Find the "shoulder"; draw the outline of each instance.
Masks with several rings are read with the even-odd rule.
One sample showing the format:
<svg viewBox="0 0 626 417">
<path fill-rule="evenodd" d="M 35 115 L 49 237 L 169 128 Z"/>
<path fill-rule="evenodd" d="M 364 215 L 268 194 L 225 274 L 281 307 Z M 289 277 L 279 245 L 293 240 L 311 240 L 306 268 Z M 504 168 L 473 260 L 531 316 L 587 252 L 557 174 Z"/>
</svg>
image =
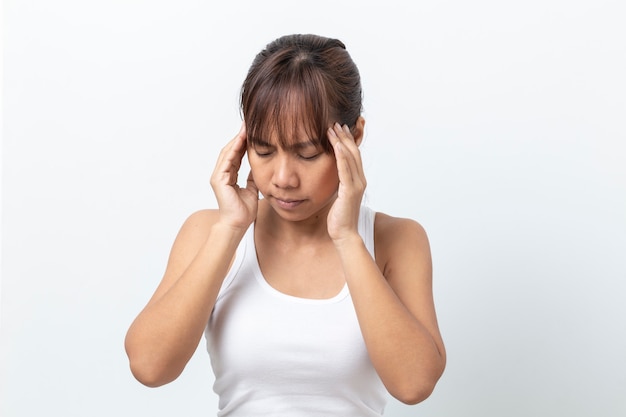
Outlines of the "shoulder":
<svg viewBox="0 0 626 417">
<path fill-rule="evenodd" d="M 164 275 L 160 283 L 152 297 L 150 302 L 159 298 L 167 291 L 182 274 L 195 257 L 203 243 L 207 240 L 212 226 L 217 222 L 219 214 L 217 210 L 207 210 L 199 210 L 188 216 L 180 229 L 172 246 Z"/>
<path fill-rule="evenodd" d="M 385 276 L 389 276 L 394 266 L 408 262 L 417 262 L 423 264 L 423 266 L 430 268 L 430 247 L 428 237 L 424 228 L 416 220 L 391 216 L 377 211 L 375 218 L 374 233 L 377 263 Z"/>
<path fill-rule="evenodd" d="M 195 212 L 188 216 L 181 228 L 181 233 L 182 231 L 189 232 L 204 232 L 208 233 L 210 229 L 217 221 L 219 217 L 219 211 L 216 209 L 203 209 Z"/>
<path fill-rule="evenodd" d="M 218 210 L 212 209 L 204 209 L 195 212 L 188 216 L 181 227 L 174 242 L 170 256 L 170 261 L 183 261 L 185 264 L 189 259 L 195 255 L 199 248 L 207 239 L 212 227 L 219 219 L 219 214 Z"/>
<path fill-rule="evenodd" d="M 415 220 L 406 218 L 394 217 L 378 211 L 375 216 L 375 221 L 374 228 L 376 243 L 382 245 L 382 247 L 393 246 L 401 246 L 409 241 L 416 244 L 421 245 L 428 244 L 428 238 L 425 229 Z"/>
</svg>

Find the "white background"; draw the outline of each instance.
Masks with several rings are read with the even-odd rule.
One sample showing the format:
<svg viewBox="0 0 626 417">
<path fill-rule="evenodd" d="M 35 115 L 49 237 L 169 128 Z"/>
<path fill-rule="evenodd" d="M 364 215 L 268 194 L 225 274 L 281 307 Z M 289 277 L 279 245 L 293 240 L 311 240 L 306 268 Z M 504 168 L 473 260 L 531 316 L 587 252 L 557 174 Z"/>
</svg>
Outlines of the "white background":
<svg viewBox="0 0 626 417">
<path fill-rule="evenodd" d="M 239 129 L 238 90 L 253 57 L 266 43 L 283 34 L 310 32 L 343 39 L 362 73 L 367 136 L 362 148 L 368 180 L 367 202 L 374 209 L 419 220 L 429 233 L 433 250 L 436 303 L 449 357 L 448 367 L 433 396 L 414 408 L 390 401 L 387 416 L 625 416 L 626 404 L 626 12 L 622 1 L 441 1 L 437 2 L 291 1 L 154 1 L 16 0 L 4 2 L 3 138 L 2 151 L 2 345 L 0 414 L 4 417 L 59 416 L 212 416 L 217 409 L 208 357 L 202 345 L 180 378 L 168 386 L 149 390 L 132 379 L 123 349 L 124 332 L 159 282 L 173 238 L 187 215 L 200 208 L 215 207 L 208 180 L 219 150 Z"/>
</svg>

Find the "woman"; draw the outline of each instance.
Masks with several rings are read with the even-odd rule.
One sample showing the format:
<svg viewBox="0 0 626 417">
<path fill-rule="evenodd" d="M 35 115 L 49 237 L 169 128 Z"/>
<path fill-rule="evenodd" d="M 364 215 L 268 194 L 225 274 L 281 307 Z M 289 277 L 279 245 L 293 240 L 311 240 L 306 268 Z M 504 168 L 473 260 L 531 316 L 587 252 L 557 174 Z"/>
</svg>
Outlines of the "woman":
<svg viewBox="0 0 626 417">
<path fill-rule="evenodd" d="M 241 99 L 244 122 L 238 134 L 222 149 L 210 181 L 220 209 L 195 212 L 184 223 L 174 243 L 164 277 L 149 302 L 130 327 L 125 341 L 133 375 L 146 386 L 160 386 L 177 378 L 196 349 L 204 332 L 215 377 L 214 389 L 219 396 L 219 415 L 238 416 L 272 415 L 305 416 L 381 416 L 387 392 L 406 404 L 416 404 L 430 395 L 445 366 L 445 350 L 438 328 L 432 294 L 430 250 L 426 234 L 417 222 L 377 213 L 361 204 L 366 184 L 359 150 L 365 122 L 361 114 L 361 92 L 359 72 L 341 41 L 312 35 L 290 35 L 275 40 L 257 55 L 243 84 Z M 251 169 L 245 189 L 237 185 L 239 166 L 246 152 Z"/>
</svg>

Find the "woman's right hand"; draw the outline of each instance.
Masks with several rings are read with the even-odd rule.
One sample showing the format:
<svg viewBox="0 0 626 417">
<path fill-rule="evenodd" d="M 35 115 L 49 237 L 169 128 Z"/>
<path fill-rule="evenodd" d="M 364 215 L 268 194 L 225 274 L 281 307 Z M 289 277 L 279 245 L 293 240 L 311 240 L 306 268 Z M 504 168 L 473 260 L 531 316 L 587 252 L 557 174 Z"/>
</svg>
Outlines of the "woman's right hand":
<svg viewBox="0 0 626 417">
<path fill-rule="evenodd" d="M 210 182 L 215 194 L 219 207 L 219 222 L 232 228 L 240 229 L 243 233 L 256 218 L 258 203 L 258 189 L 250 172 L 247 181 L 247 186 L 243 189 L 237 184 L 238 174 L 242 160 L 247 148 L 247 139 L 244 122 L 237 135 L 221 150 Z"/>
</svg>

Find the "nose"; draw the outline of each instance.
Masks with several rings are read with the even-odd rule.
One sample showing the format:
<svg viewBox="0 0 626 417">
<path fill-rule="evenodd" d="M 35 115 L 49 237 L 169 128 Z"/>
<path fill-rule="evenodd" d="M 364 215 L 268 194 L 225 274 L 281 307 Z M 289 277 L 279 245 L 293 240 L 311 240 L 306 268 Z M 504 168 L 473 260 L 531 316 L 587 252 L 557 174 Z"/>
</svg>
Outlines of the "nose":
<svg viewBox="0 0 626 417">
<path fill-rule="evenodd" d="M 278 188 L 285 189 L 298 187 L 299 183 L 299 179 L 295 162 L 291 156 L 285 152 L 279 152 L 274 161 L 275 163 L 272 180 L 272 184 Z"/>
</svg>

